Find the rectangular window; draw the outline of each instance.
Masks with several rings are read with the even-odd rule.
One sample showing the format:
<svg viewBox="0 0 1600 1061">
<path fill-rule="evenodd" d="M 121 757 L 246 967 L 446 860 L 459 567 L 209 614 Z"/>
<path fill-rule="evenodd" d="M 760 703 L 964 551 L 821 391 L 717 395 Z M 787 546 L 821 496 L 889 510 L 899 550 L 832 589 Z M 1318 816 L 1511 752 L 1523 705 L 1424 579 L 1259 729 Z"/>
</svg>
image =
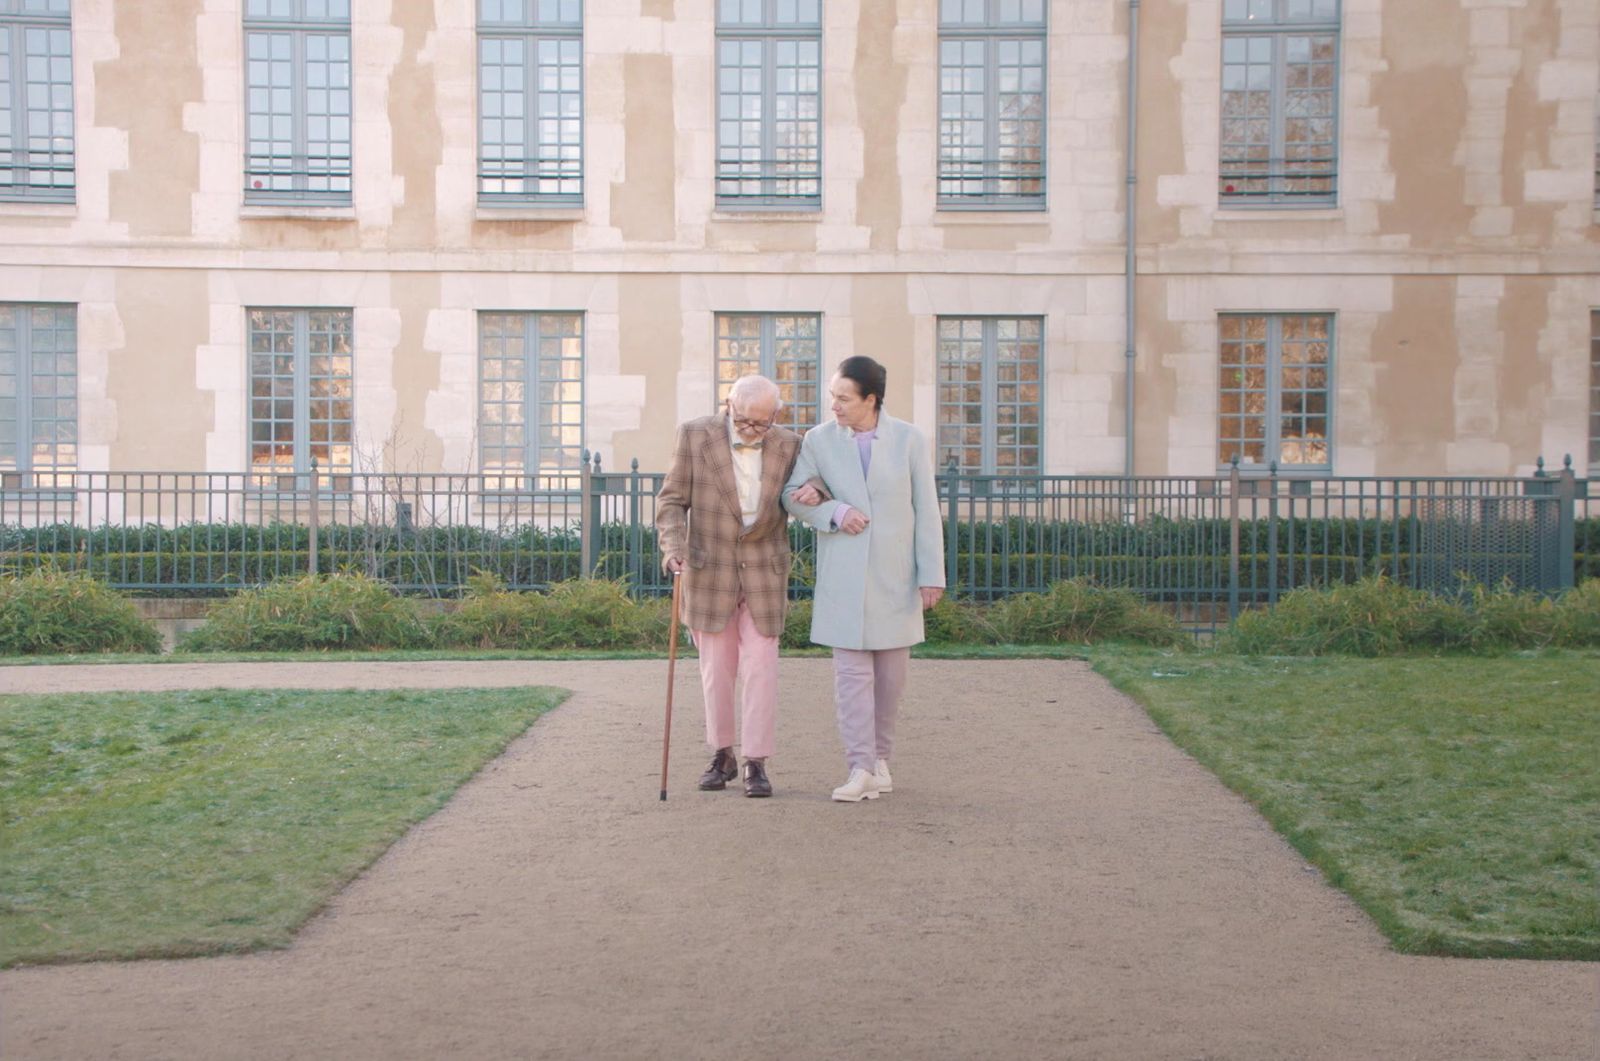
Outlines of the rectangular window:
<svg viewBox="0 0 1600 1061">
<path fill-rule="evenodd" d="M 1046 6 L 1043 0 L 940 0 L 939 52 L 940 58 L 938 201 L 939 208 L 1043 209 L 1045 204 Z"/>
<path fill-rule="evenodd" d="M 717 407 L 720 411 L 734 381 L 746 374 L 759 373 L 777 382 L 784 405 L 777 421 L 800 432 L 818 423 L 821 352 L 821 316 L 814 314 L 718 314 L 716 318 L 716 355 Z"/>
<path fill-rule="evenodd" d="M 72 202 L 75 189 L 75 148 L 70 7 L 69 0 L 0 0 L 0 199 L 52 202 Z"/>
<path fill-rule="evenodd" d="M 1328 205 L 1335 202 L 1338 164 L 1337 113 L 1340 19 L 1339 0 L 1225 0 L 1223 13 L 1219 201 L 1224 205 Z"/>
<path fill-rule="evenodd" d="M 350 0 L 245 0 L 247 153 L 245 163 L 245 199 L 252 203 L 347 204 L 351 199 L 351 96 Z"/>
<path fill-rule="evenodd" d="M 480 395 L 479 402 L 479 461 L 489 489 L 519 489 L 533 476 L 579 472 L 583 455 L 583 316 L 577 313 L 485 312 L 479 318 Z"/>
<path fill-rule="evenodd" d="M 71 473 L 77 468 L 77 366 L 76 307 L 67 305 L 0 304 L 0 485 L 11 487 L 71 487 Z"/>
<path fill-rule="evenodd" d="M 716 170 L 716 195 L 718 208 L 764 208 L 817 209 L 821 203 L 821 43 L 820 0 L 717 0 L 718 152 Z"/>
<path fill-rule="evenodd" d="M 1591 311 L 1591 320 L 1589 432 L 1588 461 L 1592 474 L 1600 474 L 1600 310 Z"/>
<path fill-rule="evenodd" d="M 1219 466 L 1228 467 L 1236 457 L 1246 470 L 1265 470 L 1274 462 L 1283 470 L 1331 471 L 1330 392 L 1333 317 L 1326 314 L 1224 314 L 1219 319 Z"/>
<path fill-rule="evenodd" d="M 937 464 L 942 471 L 953 458 L 960 470 L 969 474 L 1038 474 L 1042 471 L 1041 444 L 1043 393 L 1043 318 L 941 317 L 937 320 L 938 351 Z"/>
<path fill-rule="evenodd" d="M 478 24 L 479 118 L 479 200 L 482 205 L 581 205 L 583 168 L 583 33 L 581 0 L 479 0 Z"/>
<path fill-rule="evenodd" d="M 248 310 L 250 393 L 250 465 L 253 486 L 303 488 L 315 458 L 320 482 L 336 484 L 353 470 L 353 312 L 348 309 L 252 309 Z"/>
</svg>

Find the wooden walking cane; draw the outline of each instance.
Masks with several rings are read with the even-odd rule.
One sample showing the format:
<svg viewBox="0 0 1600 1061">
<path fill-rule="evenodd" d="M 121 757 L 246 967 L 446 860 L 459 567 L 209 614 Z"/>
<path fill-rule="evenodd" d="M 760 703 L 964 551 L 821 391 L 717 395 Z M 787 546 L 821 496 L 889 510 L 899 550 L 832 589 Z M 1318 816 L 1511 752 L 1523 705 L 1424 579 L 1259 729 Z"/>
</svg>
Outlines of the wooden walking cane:
<svg viewBox="0 0 1600 1061">
<path fill-rule="evenodd" d="M 680 592 L 682 581 L 680 573 L 674 572 L 671 598 L 667 687 L 663 740 L 660 800 L 667 801 L 667 779 L 674 685 L 680 609 Z"/>
</svg>

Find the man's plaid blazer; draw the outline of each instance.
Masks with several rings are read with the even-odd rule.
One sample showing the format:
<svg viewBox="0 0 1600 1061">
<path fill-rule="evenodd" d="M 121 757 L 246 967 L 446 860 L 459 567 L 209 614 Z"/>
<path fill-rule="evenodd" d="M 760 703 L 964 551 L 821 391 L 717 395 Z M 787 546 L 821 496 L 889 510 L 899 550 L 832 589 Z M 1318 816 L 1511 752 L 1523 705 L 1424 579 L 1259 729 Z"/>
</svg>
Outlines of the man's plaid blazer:
<svg viewBox="0 0 1600 1061">
<path fill-rule="evenodd" d="M 664 564 L 673 557 L 683 558 L 682 619 L 691 629 L 712 632 L 723 630 L 743 593 L 756 626 L 764 635 L 775 636 L 782 632 L 790 570 L 788 519 L 779 499 L 800 451 L 801 435 L 776 425 L 763 438 L 758 514 L 755 523 L 746 531 L 736 485 L 727 416 L 720 414 L 689 421 L 679 428 L 674 456 L 657 499 L 655 522 Z"/>
</svg>

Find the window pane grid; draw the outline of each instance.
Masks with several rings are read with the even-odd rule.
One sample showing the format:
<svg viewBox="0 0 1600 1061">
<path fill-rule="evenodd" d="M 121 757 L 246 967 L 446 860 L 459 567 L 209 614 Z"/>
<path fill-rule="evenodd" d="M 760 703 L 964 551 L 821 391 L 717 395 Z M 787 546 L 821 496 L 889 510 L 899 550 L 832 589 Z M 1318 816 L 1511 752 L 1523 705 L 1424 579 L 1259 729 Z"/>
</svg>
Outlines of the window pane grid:
<svg viewBox="0 0 1600 1061">
<path fill-rule="evenodd" d="M 553 205 L 581 205 L 583 166 L 582 107 L 583 81 L 581 11 L 574 0 L 541 0 L 537 3 L 514 0 L 481 0 L 479 51 L 479 201 L 487 205 L 535 202 Z M 541 33 L 487 33 L 486 28 L 509 24 L 540 24 Z M 548 19 L 534 17 L 546 6 Z"/>
<path fill-rule="evenodd" d="M 247 22 L 270 22 L 280 24 L 348 24 L 350 20 L 350 0 L 246 0 L 244 15 Z"/>
<path fill-rule="evenodd" d="M 812 206 L 820 205 L 821 104 L 820 37 L 814 34 L 795 36 L 718 36 L 718 147 L 716 192 L 720 206 Z"/>
<path fill-rule="evenodd" d="M 349 310 L 250 309 L 248 316 L 248 349 L 250 384 L 250 432 L 249 453 L 252 485 L 303 487 L 315 458 L 320 484 L 354 471 L 353 311 Z"/>
<path fill-rule="evenodd" d="M 1224 26 L 1258 26 L 1322 24 L 1336 28 L 1339 18 L 1339 0 L 1224 0 L 1223 15 Z"/>
<path fill-rule="evenodd" d="M 480 28 L 522 28 L 547 30 L 580 29 L 582 22 L 582 0 L 478 0 L 478 24 Z"/>
<path fill-rule="evenodd" d="M 777 422 L 803 432 L 818 423 L 821 352 L 820 314 L 718 314 L 716 320 L 716 395 L 719 410 L 737 378 L 757 372 L 777 382 L 783 405 Z"/>
<path fill-rule="evenodd" d="M 246 95 L 247 140 L 245 170 L 246 198 L 253 201 L 349 202 L 351 193 L 352 100 L 350 38 L 347 27 L 343 32 L 292 27 L 285 22 L 304 21 L 349 27 L 348 2 L 325 0 L 251 0 L 246 27 Z"/>
<path fill-rule="evenodd" d="M 308 356 L 306 360 L 307 398 L 306 406 L 307 440 L 310 457 L 315 459 L 319 468 L 328 472 L 350 472 L 353 468 L 353 354 L 351 342 L 352 316 L 349 312 L 314 310 L 306 313 L 306 333 Z"/>
<path fill-rule="evenodd" d="M 1338 7 L 1334 0 L 1228 0 L 1224 21 L 1218 197 L 1228 204 L 1325 204 L 1335 200 L 1337 176 L 1337 131 Z"/>
<path fill-rule="evenodd" d="M 1030 26 L 1043 27 L 1045 23 L 1045 0 L 940 0 L 939 14 L 941 29 Z"/>
<path fill-rule="evenodd" d="M 955 22 L 945 10 L 940 43 L 940 101 L 938 191 L 940 206 L 1019 207 L 1042 208 L 1045 194 L 1045 36 L 1041 20 L 1038 32 L 1019 37 L 1015 20 L 1008 22 L 992 15 L 985 21 Z M 963 11 L 968 0 L 944 0 L 946 9 L 953 6 Z M 995 11 L 1011 14 L 1003 0 L 997 0 Z"/>
<path fill-rule="evenodd" d="M 717 29 L 804 30 L 820 30 L 821 0 L 717 0 Z"/>
<path fill-rule="evenodd" d="M 938 353 L 936 451 L 941 469 L 954 459 L 959 469 L 970 474 L 1037 474 L 1042 470 L 1043 318 L 940 318 L 937 325 Z"/>
<path fill-rule="evenodd" d="M 0 14 L 0 198 L 71 202 L 75 187 L 75 145 L 71 35 L 65 4 L 57 5 L 41 1 L 24 5 L 21 16 Z"/>
<path fill-rule="evenodd" d="M 1219 466 L 1229 466 L 1236 457 L 1242 468 L 1261 469 L 1274 462 L 1282 467 L 1324 470 L 1331 467 L 1330 388 L 1332 318 L 1326 314 L 1298 315 L 1278 314 L 1231 315 L 1219 317 Z"/>
<path fill-rule="evenodd" d="M 583 447 L 582 391 L 583 387 L 582 315 L 570 313 L 494 313 L 480 313 L 480 374 L 479 441 L 480 463 L 490 489 L 517 489 L 529 476 L 577 471 L 581 467 Z"/>
<path fill-rule="evenodd" d="M 76 312 L 73 306 L 0 304 L 0 473 L 8 473 L 5 485 L 30 485 L 40 487 L 71 486 L 71 473 L 77 468 L 77 439 Z"/>
</svg>

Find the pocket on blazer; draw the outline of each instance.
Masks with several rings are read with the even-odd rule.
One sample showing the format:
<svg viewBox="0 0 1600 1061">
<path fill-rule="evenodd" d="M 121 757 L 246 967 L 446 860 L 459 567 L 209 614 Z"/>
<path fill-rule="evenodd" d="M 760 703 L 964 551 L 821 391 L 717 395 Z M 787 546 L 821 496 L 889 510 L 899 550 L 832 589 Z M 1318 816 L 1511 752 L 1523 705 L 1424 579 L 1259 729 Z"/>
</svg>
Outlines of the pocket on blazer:
<svg viewBox="0 0 1600 1061">
<path fill-rule="evenodd" d="M 690 567 L 698 569 L 705 567 L 708 559 L 706 551 L 702 549 L 690 547 L 689 562 Z"/>
<path fill-rule="evenodd" d="M 791 558 L 786 555 L 773 557 L 771 561 L 771 565 L 774 572 L 780 575 L 786 576 L 790 573 L 791 567 Z"/>
</svg>

